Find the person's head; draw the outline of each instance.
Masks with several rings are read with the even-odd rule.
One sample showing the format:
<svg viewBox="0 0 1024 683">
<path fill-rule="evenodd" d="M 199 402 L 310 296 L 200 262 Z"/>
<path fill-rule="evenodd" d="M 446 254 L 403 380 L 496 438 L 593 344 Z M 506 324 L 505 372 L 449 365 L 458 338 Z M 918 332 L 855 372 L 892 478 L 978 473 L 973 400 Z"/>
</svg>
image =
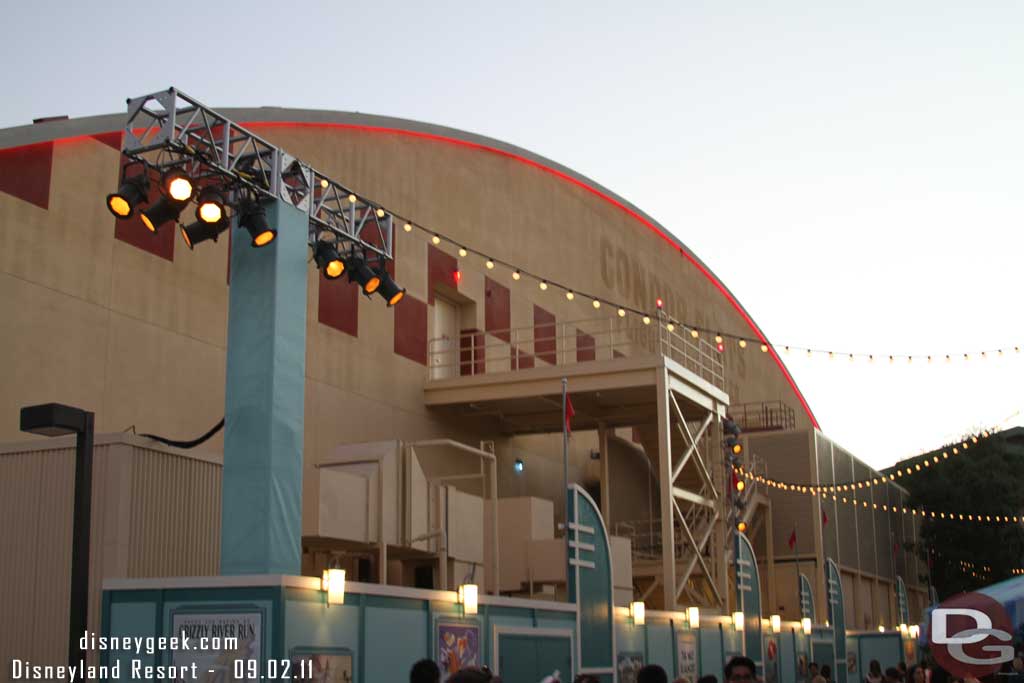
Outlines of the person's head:
<svg viewBox="0 0 1024 683">
<path fill-rule="evenodd" d="M 893 667 L 888 667 L 884 673 L 884 678 L 886 683 L 897 683 L 901 678 L 901 673 L 897 668 Z"/>
<path fill-rule="evenodd" d="M 812 678 L 819 673 L 819 665 L 815 662 L 811 662 L 808 666 L 809 673 Z"/>
<path fill-rule="evenodd" d="M 881 668 L 880 664 L 878 660 L 871 660 L 869 664 L 869 671 L 871 675 L 876 677 L 881 675 Z"/>
<path fill-rule="evenodd" d="M 1017 673 L 1024 672 L 1024 659 L 1019 655 L 1013 659 L 1012 664 L 1012 670 Z"/>
<path fill-rule="evenodd" d="M 657 665 L 652 664 L 642 667 L 639 671 L 636 679 L 637 683 L 668 683 L 668 676 L 664 669 Z"/>
<path fill-rule="evenodd" d="M 439 683 L 440 679 L 440 670 L 437 664 L 433 660 L 427 659 L 423 659 L 416 662 L 413 666 L 410 673 L 410 683 Z"/>
<path fill-rule="evenodd" d="M 907 680 L 908 683 L 924 683 L 925 679 L 925 673 L 922 667 L 915 665 L 909 670 Z"/>
<path fill-rule="evenodd" d="M 755 683 L 755 677 L 756 671 L 754 663 L 751 659 L 743 656 L 735 656 L 726 665 L 724 671 L 724 679 L 725 683 Z"/>
<path fill-rule="evenodd" d="M 823 678 L 827 680 L 831 680 L 831 667 L 828 664 L 822 665 L 820 672 Z"/>
<path fill-rule="evenodd" d="M 706 675 L 699 678 L 696 683 L 718 683 L 716 676 L 712 675 Z"/>
<path fill-rule="evenodd" d="M 906 674 L 907 672 L 907 666 L 905 662 L 904 661 L 900 661 L 897 666 L 897 668 L 902 674 Z"/>
<path fill-rule="evenodd" d="M 448 679 L 448 683 L 489 683 L 492 679 L 490 672 L 477 668 L 467 668 L 459 671 L 454 674 Z"/>
<path fill-rule="evenodd" d="M 574 683 L 599 683 L 599 679 L 591 675 L 587 674 L 578 674 L 574 680 Z"/>
</svg>

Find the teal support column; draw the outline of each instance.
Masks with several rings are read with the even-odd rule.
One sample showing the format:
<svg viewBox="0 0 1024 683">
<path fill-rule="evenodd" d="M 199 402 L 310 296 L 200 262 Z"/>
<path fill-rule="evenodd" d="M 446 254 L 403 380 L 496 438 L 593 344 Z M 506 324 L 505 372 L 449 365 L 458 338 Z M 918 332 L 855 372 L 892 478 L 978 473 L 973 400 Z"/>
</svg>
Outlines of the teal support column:
<svg viewBox="0 0 1024 683">
<path fill-rule="evenodd" d="M 279 200 L 266 205 L 267 220 L 277 231 L 276 240 L 261 248 L 252 248 L 249 233 L 233 224 L 230 270 L 224 455 L 221 526 L 221 574 L 301 574 L 301 500 L 302 486 L 308 236 L 308 215 Z"/>
</svg>

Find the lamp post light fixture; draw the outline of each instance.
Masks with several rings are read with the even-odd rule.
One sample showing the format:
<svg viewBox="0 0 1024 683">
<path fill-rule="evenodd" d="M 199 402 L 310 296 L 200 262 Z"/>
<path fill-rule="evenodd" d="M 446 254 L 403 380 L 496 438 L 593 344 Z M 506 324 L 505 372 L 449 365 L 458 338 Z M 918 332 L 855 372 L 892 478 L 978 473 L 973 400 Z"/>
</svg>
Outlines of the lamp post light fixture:
<svg viewBox="0 0 1024 683">
<path fill-rule="evenodd" d="M 49 436 L 76 434 L 76 443 L 70 589 L 68 658 L 69 666 L 75 667 L 80 660 L 79 640 L 83 637 L 87 628 L 89 589 L 89 560 L 91 513 L 92 457 L 94 434 L 94 414 L 75 407 L 54 403 L 23 407 L 20 413 L 20 431 Z"/>
<path fill-rule="evenodd" d="M 645 603 L 642 601 L 635 601 L 630 603 L 630 615 L 632 618 L 635 626 L 640 626 L 645 624 Z"/>
<path fill-rule="evenodd" d="M 321 585 L 322 590 L 327 593 L 327 605 L 335 605 L 344 604 L 346 578 L 346 574 L 345 570 L 336 568 L 324 569 Z"/>
<path fill-rule="evenodd" d="M 478 585 L 474 584 L 461 584 L 458 591 L 459 601 L 463 607 L 463 611 L 464 615 L 474 615 L 478 613 Z"/>
<path fill-rule="evenodd" d="M 744 613 L 741 611 L 737 611 L 732 613 L 732 618 L 733 624 L 735 631 L 740 632 L 744 631 Z"/>
</svg>

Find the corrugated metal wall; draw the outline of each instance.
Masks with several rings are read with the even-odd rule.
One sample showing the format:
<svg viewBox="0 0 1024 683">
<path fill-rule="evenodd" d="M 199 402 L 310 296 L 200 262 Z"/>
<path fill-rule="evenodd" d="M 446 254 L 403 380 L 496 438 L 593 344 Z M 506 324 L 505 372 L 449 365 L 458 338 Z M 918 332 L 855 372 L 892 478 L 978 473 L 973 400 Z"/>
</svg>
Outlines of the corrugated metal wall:
<svg viewBox="0 0 1024 683">
<path fill-rule="evenodd" d="M 97 436 L 94 452 L 91 525 L 89 631 L 100 630 L 102 582 L 108 578 L 215 575 L 219 568 L 221 468 L 217 458 L 174 451 L 132 435 Z M 73 494 L 75 451 L 73 438 L 63 437 L 0 449 L 0 513 L 5 524 L 0 540 L 0 661 L 10 662 L 13 657 L 41 664 L 62 664 L 67 658 Z M 0 680 L 9 680 L 10 667 L 4 667 Z"/>
</svg>

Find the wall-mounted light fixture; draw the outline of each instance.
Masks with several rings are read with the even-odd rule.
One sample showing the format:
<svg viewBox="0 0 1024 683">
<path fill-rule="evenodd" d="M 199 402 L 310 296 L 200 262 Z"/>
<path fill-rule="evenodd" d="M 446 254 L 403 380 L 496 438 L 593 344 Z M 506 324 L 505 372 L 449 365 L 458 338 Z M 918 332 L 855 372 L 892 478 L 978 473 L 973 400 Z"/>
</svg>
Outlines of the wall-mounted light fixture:
<svg viewBox="0 0 1024 683">
<path fill-rule="evenodd" d="M 632 617 L 634 625 L 639 626 L 645 624 L 645 603 L 641 601 L 635 601 L 630 603 L 630 616 Z"/>
<path fill-rule="evenodd" d="M 812 632 L 812 623 L 811 619 L 807 617 L 803 617 L 801 620 L 801 626 L 804 634 L 809 636 Z"/>
<path fill-rule="evenodd" d="M 909 626 L 909 633 L 910 637 L 914 639 L 918 639 L 920 635 L 920 628 L 917 624 Z"/>
<path fill-rule="evenodd" d="M 732 618 L 735 631 L 740 632 L 744 630 L 744 613 L 740 611 L 732 612 Z"/>
<path fill-rule="evenodd" d="M 687 613 L 689 625 L 691 629 L 698 629 L 700 625 L 700 612 L 699 607 L 695 606 L 688 607 Z"/>
<path fill-rule="evenodd" d="M 884 625 L 880 624 L 878 627 L 878 631 L 881 633 L 885 633 L 885 629 Z"/>
<path fill-rule="evenodd" d="M 324 570 L 322 578 L 321 589 L 327 593 L 327 605 L 333 605 L 344 604 L 346 576 L 345 570 L 333 568 Z"/>
<path fill-rule="evenodd" d="M 770 616 L 770 623 L 772 632 L 777 634 L 781 632 L 781 615 L 775 614 Z"/>
<path fill-rule="evenodd" d="M 898 628 L 900 632 L 903 637 L 907 637 L 908 635 L 908 628 L 906 624 L 904 623 L 900 623 L 902 624 L 899 624 Z"/>
<path fill-rule="evenodd" d="M 465 615 L 475 615 L 478 611 L 478 586 L 475 584 L 463 584 L 459 586 L 459 601 L 463 607 L 463 611 Z"/>
</svg>

